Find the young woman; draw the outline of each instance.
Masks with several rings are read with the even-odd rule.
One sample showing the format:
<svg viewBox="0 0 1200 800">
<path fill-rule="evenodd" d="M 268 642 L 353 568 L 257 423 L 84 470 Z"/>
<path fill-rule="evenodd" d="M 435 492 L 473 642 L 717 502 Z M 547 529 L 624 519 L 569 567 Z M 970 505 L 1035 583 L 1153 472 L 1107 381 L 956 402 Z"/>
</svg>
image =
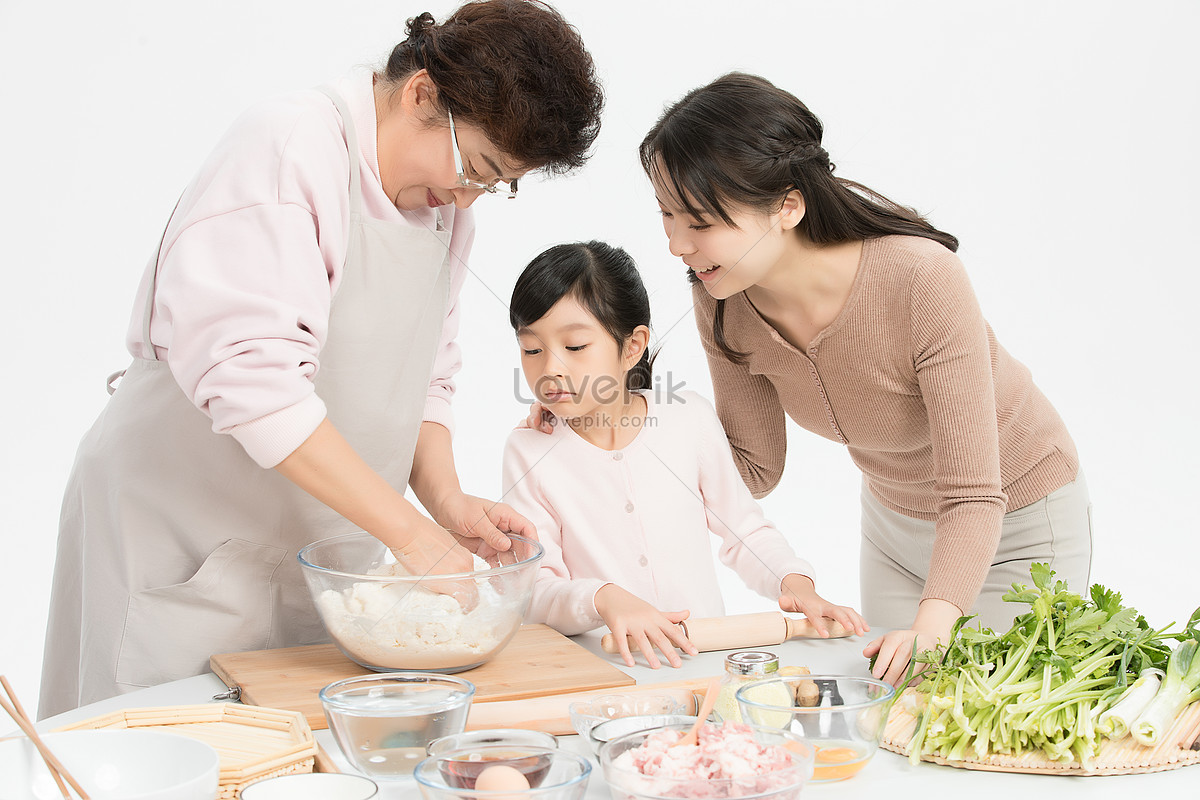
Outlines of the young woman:
<svg viewBox="0 0 1200 800">
<path fill-rule="evenodd" d="M 708 356 L 719 415 L 743 478 L 756 497 L 769 493 L 781 480 L 785 459 L 785 414 L 808 430 L 843 444 L 863 473 L 861 575 L 863 616 L 873 625 L 892 630 L 869 643 L 863 654 L 877 657 L 874 674 L 894 683 L 901 679 L 914 643 L 922 649 L 944 639 L 960 614 L 978 614 L 982 624 L 1007 628 L 1017 610 L 1000 599 L 1012 582 L 1028 582 L 1030 563 L 1044 560 L 1074 588 L 1088 586 L 1091 548 L 1090 505 L 1074 444 L 1057 412 L 1032 382 L 1029 371 L 1000 346 L 982 315 L 956 251 L 957 240 L 914 213 L 853 182 L 838 177 L 822 144 L 822 124 L 799 99 L 759 77 L 732 73 L 692 92 L 666 110 L 640 146 L 641 161 L 658 197 L 670 251 L 688 267 L 698 327 Z"/>
<path fill-rule="evenodd" d="M 861 634 L 868 629 L 854 609 L 833 605 L 816 593 L 811 565 L 796 557 L 782 535 L 764 516 L 739 477 L 715 411 L 694 391 L 657 399 L 650 390 L 652 361 L 648 349 L 651 306 L 633 259 L 623 250 L 598 242 L 554 246 L 535 258 L 516 281 L 509 318 L 518 337 L 525 380 L 554 421 L 550 437 L 529 429 L 515 429 L 505 447 L 503 488 L 511 506 L 535 524 L 546 551 L 527 620 L 547 623 L 569 636 L 607 624 L 628 666 L 634 664 L 626 639 L 631 636 L 651 667 L 660 667 L 656 647 L 673 667 L 681 664 L 676 648 L 695 655 L 696 651 L 677 624 L 689 616 L 723 616 L 724 609 L 711 556 L 709 532 L 721 538 L 720 560 L 738 573 L 746 585 L 790 611 L 804 612 L 824 634 L 828 617 Z"/>
<path fill-rule="evenodd" d="M 134 358 L 102 415 L 81 444 L 64 503 L 45 655 L 41 715 L 53 714 L 121 692 L 201 673 L 213 653 L 305 644 L 325 639 L 296 563 L 296 550 L 320 538 L 361 527 L 380 538 L 414 571 L 470 569 L 470 556 L 445 530 L 507 548 L 501 529 L 532 535 L 533 527 L 509 508 L 462 492 L 450 448 L 452 377 L 459 368 L 457 299 L 475 231 L 469 207 L 484 193 L 515 196 L 517 179 L 532 169 L 561 173 L 581 165 L 598 131 L 603 98 L 591 59 L 574 29 L 545 4 L 516 0 L 467 3 L 439 26 L 428 13 L 414 18 L 382 71 L 265 102 L 236 121 L 182 195 L 144 276 L 127 341 Z M 424 517 L 402 497 L 408 484 L 434 519 Z"/>
</svg>

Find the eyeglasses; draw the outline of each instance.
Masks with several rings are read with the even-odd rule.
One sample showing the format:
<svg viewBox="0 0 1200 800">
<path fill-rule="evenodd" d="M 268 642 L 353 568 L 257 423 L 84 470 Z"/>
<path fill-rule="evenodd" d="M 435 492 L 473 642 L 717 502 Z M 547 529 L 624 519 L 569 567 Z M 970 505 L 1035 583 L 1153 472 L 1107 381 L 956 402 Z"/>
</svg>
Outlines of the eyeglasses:
<svg viewBox="0 0 1200 800">
<path fill-rule="evenodd" d="M 509 199 L 514 199 L 517 194 L 517 179 L 507 182 L 498 178 L 488 183 L 473 180 L 466 177 L 463 162 L 457 141 L 452 113 L 448 109 L 449 125 L 452 138 L 452 146 L 457 174 L 457 185 L 463 187 L 475 190 L 481 190 L 494 195 L 501 192 Z"/>
</svg>

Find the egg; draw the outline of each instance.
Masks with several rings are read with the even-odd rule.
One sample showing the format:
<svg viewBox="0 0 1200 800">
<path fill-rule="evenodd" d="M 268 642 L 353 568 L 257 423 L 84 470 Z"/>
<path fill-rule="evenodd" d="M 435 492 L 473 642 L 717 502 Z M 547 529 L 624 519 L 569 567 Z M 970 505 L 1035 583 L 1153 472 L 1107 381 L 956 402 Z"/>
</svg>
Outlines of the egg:
<svg viewBox="0 0 1200 800">
<path fill-rule="evenodd" d="M 499 764 L 487 767 L 479 773 L 475 783 L 475 790 L 491 792 L 510 792 L 514 794 L 497 797 L 496 800 L 522 800 L 523 796 L 519 793 L 530 790 L 530 784 L 522 772 L 510 766 Z"/>
</svg>

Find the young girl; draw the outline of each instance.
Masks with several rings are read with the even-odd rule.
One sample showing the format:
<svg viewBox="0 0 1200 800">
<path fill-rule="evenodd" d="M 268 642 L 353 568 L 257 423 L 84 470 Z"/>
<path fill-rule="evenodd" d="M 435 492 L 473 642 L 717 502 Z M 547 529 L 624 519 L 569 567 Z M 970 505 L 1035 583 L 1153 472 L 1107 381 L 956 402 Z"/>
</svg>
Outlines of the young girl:
<svg viewBox="0 0 1200 800">
<path fill-rule="evenodd" d="M 825 636 L 828 617 L 861 635 L 868 628 L 854 609 L 834 605 L 816 594 L 811 565 L 796 557 L 779 531 L 765 518 L 739 476 L 714 409 L 694 391 L 656 399 L 650 391 L 652 360 L 648 351 L 650 315 L 648 296 L 632 259 L 623 250 L 598 242 L 554 246 L 535 258 L 516 281 L 509 318 L 519 340 L 523 373 L 537 400 L 556 420 L 548 435 L 524 427 L 511 433 L 504 454 L 504 498 L 533 523 L 547 552 L 534 591 L 529 621 L 544 622 L 569 635 L 608 625 L 628 666 L 634 664 L 625 636 L 631 636 L 651 667 L 660 667 L 656 647 L 673 667 L 681 664 L 676 648 L 693 655 L 696 651 L 676 623 L 689 617 L 721 616 L 724 611 L 706 532 L 721 537 L 720 560 L 735 570 L 752 590 L 777 601 L 782 610 L 805 613 Z"/>
<path fill-rule="evenodd" d="M 1073 441 L 1054 408 L 1031 381 L 1030 371 L 1001 348 L 981 313 L 961 263 L 954 254 L 958 241 L 914 213 L 853 182 L 834 177 L 819 121 L 800 100 L 759 77 L 732 73 L 690 93 L 664 113 L 640 146 L 641 161 L 656 190 L 671 253 L 684 261 L 693 287 L 697 325 L 708 356 L 719 413 L 740 470 L 756 497 L 777 486 L 785 464 L 784 414 L 813 432 L 844 444 L 863 473 L 861 584 L 864 615 L 875 626 L 893 630 L 868 645 L 863 655 L 877 655 L 875 675 L 896 683 L 904 673 L 915 638 L 921 650 L 946 637 L 960 614 L 977 613 L 986 626 L 1008 628 L 1015 611 L 1000 598 L 1013 581 L 1028 583 L 1030 563 L 1045 560 L 1074 588 L 1088 586 L 1091 548 L 1090 504 Z"/>
</svg>

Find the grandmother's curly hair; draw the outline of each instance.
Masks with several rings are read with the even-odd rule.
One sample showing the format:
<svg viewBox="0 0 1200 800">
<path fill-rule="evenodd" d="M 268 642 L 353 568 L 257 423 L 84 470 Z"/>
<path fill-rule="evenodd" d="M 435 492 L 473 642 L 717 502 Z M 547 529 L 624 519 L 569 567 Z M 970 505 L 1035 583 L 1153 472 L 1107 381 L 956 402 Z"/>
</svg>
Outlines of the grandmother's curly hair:
<svg viewBox="0 0 1200 800">
<path fill-rule="evenodd" d="M 381 77 L 396 85 L 423 67 L 438 87 L 438 105 L 448 108 L 457 119 L 476 125 L 499 150 L 522 167 L 557 174 L 566 173 L 583 165 L 599 132 L 604 99 L 592 59 L 576 30 L 554 8 L 535 0 L 485 0 L 464 4 L 439 26 L 428 11 L 408 21 L 407 39 L 394 47 Z"/>
</svg>

